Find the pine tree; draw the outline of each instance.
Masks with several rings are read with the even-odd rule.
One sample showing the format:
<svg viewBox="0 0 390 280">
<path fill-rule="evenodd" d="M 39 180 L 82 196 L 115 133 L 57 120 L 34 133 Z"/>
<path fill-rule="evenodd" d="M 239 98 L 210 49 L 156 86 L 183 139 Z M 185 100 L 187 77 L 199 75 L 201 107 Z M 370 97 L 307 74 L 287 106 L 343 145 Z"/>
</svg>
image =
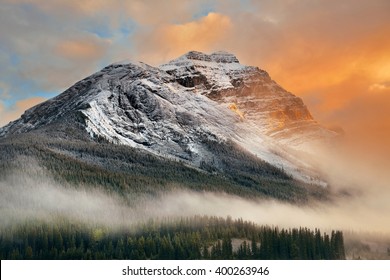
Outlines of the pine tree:
<svg viewBox="0 0 390 280">
<path fill-rule="evenodd" d="M 203 247 L 202 254 L 202 258 L 207 260 L 210 259 L 210 254 L 208 248 L 206 244 L 204 244 Z"/>
<path fill-rule="evenodd" d="M 251 242 L 251 246 L 252 258 L 254 259 L 258 259 L 259 257 L 259 248 L 258 248 L 256 240 L 254 236 L 252 236 Z"/>
<path fill-rule="evenodd" d="M 33 250 L 31 246 L 28 246 L 26 250 L 26 251 L 25 255 L 26 259 L 30 260 L 33 259 Z"/>
<path fill-rule="evenodd" d="M 222 244 L 222 251 L 221 255 L 222 259 L 231 259 L 233 255 L 233 253 L 232 240 L 228 237 L 227 237 L 223 239 Z"/>
</svg>

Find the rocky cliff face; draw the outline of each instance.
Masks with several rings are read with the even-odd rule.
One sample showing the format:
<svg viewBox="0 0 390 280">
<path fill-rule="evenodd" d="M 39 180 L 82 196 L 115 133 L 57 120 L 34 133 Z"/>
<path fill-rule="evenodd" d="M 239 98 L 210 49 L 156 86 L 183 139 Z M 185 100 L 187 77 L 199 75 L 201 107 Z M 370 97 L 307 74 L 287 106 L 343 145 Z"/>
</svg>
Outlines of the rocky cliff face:
<svg viewBox="0 0 390 280">
<path fill-rule="evenodd" d="M 256 67 L 241 65 L 234 55 L 224 52 L 219 52 L 208 55 L 197 52 L 189 52 L 181 57 L 159 67 L 174 76 L 177 82 L 187 88 L 191 88 L 195 92 L 206 96 L 232 110 L 243 120 L 255 123 L 264 134 L 297 148 L 304 148 L 305 143 L 329 137 L 335 134 L 327 130 L 314 121 L 309 111 L 300 98 L 288 92 L 271 79 L 267 72 Z"/>
<path fill-rule="evenodd" d="M 297 172 L 301 164 L 289 154 L 288 148 L 305 149 L 308 143 L 332 137 L 333 133 L 321 127 L 315 122 L 301 99 L 286 91 L 270 78 L 268 73 L 256 67 L 241 65 L 234 55 L 220 51 L 209 55 L 198 52 L 190 52 L 157 68 L 141 63 L 118 63 L 110 65 L 79 82 L 58 96 L 26 111 L 21 118 L 0 129 L 0 137 L 39 130 L 49 125 L 64 124 L 71 126 L 76 122 L 93 139 L 102 138 L 112 143 L 128 145 L 170 158 L 177 158 L 196 166 L 204 162 L 212 162 L 213 152 L 204 145 L 205 141 L 232 141 L 264 160 L 283 169 L 300 179 L 305 180 L 307 173 Z"/>
</svg>

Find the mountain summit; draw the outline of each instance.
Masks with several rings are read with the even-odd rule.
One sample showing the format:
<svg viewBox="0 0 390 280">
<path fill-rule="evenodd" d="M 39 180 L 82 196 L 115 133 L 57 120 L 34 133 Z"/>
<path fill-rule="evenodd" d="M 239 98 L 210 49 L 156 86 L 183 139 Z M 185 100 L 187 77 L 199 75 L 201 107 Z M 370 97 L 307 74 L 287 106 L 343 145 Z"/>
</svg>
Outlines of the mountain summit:
<svg viewBox="0 0 390 280">
<path fill-rule="evenodd" d="M 218 52 L 208 55 L 197 52 L 190 52 L 160 67 L 168 73 L 174 76 L 177 82 L 187 88 L 195 88 L 197 92 L 210 98 L 220 104 L 224 104 L 239 115 L 243 119 L 254 122 L 265 134 L 297 148 L 301 148 L 311 141 L 326 138 L 333 133 L 321 127 L 313 118 L 301 99 L 288 92 L 270 78 L 267 72 L 256 67 L 241 65 L 236 57 L 232 54 L 224 52 Z"/>
<path fill-rule="evenodd" d="M 270 78 L 267 72 L 256 67 L 241 65 L 235 55 L 225 52 L 216 52 L 209 55 L 199 52 L 192 51 L 159 67 L 153 67 L 143 63 L 115 63 L 80 81 L 58 96 L 28 110 L 17 120 L 0 129 L 0 137 L 29 133 L 48 134 L 55 137 L 73 138 L 77 135 L 97 141 L 104 141 L 115 144 L 125 145 L 144 150 L 159 156 L 179 160 L 196 167 L 206 164 L 218 167 L 214 152 L 208 143 L 230 143 L 271 164 L 280 168 L 298 179 L 313 182 L 307 170 L 303 172 L 299 162 L 290 154 L 291 149 L 305 150 L 314 142 L 334 137 L 334 133 L 321 127 L 313 118 L 301 99 L 288 92 Z M 70 128 L 77 129 L 77 133 L 69 133 Z"/>
</svg>

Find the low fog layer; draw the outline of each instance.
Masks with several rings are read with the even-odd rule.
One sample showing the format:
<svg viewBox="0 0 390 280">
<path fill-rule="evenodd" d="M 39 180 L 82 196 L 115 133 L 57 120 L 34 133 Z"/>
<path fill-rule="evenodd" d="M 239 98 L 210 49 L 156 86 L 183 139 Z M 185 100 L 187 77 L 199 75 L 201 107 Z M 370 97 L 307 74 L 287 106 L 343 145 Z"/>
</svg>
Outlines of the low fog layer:
<svg viewBox="0 0 390 280">
<path fill-rule="evenodd" d="M 220 193 L 216 193 L 181 191 L 166 194 L 158 198 L 143 199 L 134 205 L 130 205 L 121 197 L 92 188 L 61 186 L 49 178 L 38 180 L 24 177 L 19 174 L 0 182 L 0 207 L 1 211 L 0 224 L 6 226 L 12 223 L 35 219 L 42 219 L 46 221 L 54 221 L 60 217 L 89 224 L 109 226 L 113 227 L 128 226 L 140 221 L 154 217 L 206 215 L 225 217 L 229 215 L 235 218 L 241 218 L 261 224 L 275 225 L 283 227 L 316 227 L 328 231 L 332 229 L 371 231 L 386 233 L 390 233 L 390 225 L 388 221 L 390 210 L 390 189 L 379 185 L 363 191 L 359 185 L 355 194 L 347 196 L 342 196 L 331 203 L 319 203 L 308 206 L 293 205 L 274 201 L 250 201 L 242 198 Z"/>
<path fill-rule="evenodd" d="M 52 180 L 48 178 L 40 179 L 25 178 L 21 175 L 9 177 L 6 181 L 0 182 L 0 207 L 2 210 L 2 214 L 0 218 L 0 224 L 7 226 L 14 223 L 35 219 L 47 221 L 55 221 L 59 218 L 69 219 L 75 221 L 112 226 L 122 224 L 125 220 L 130 219 L 135 216 L 132 209 L 125 206 L 125 204 L 119 197 L 107 194 L 92 188 L 76 188 L 60 186 Z"/>
</svg>

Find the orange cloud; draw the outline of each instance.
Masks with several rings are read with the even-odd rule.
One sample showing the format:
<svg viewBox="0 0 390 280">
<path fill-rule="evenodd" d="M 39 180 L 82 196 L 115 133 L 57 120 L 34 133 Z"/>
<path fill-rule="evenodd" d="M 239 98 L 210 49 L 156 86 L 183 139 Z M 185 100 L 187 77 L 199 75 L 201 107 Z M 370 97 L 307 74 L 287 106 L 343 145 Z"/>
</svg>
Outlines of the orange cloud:
<svg viewBox="0 0 390 280">
<path fill-rule="evenodd" d="M 184 24 L 164 25 L 156 29 L 151 33 L 146 33 L 138 34 L 137 41 L 139 56 L 142 60 L 152 64 L 158 64 L 183 54 L 191 50 L 205 51 L 206 52 L 215 48 L 219 43 L 225 39 L 232 27 L 232 23 L 230 17 L 215 13 L 209 13 L 208 15 L 196 21 L 189 22 Z"/>
<path fill-rule="evenodd" d="M 386 83 L 375 83 L 371 85 L 370 84 L 369 90 L 373 92 L 382 91 L 390 91 L 390 83 L 388 82 Z"/>
<path fill-rule="evenodd" d="M 205 0 L 192 1 L 172 0 L 168 1 L 152 0 L 147 1 L 141 0 L 137 0 L 135 1 L 129 1 L 125 2 L 125 7 L 124 7 L 126 14 L 139 23 L 145 25 L 149 25 L 166 24 L 172 21 L 177 22 L 175 23 L 187 22 L 192 19 L 193 13 L 204 3 L 208 2 Z"/>
<path fill-rule="evenodd" d="M 375 1 L 346 1 L 339 5 L 332 1 L 317 1 L 309 5 L 304 1 L 275 1 L 270 2 L 254 1 L 251 11 L 238 11 L 236 3 L 232 1 L 221 1 L 217 11 L 199 20 L 177 25 L 163 25 L 135 37 L 138 48 L 138 57 L 154 65 L 174 58 L 190 50 L 197 50 L 207 52 L 218 50 L 225 50 L 234 52 L 243 64 L 259 66 L 269 72 L 272 78 L 288 90 L 302 97 L 317 120 L 326 125 L 338 125 L 355 136 L 367 134 L 379 136 L 382 140 L 376 142 L 390 142 L 390 133 L 386 133 L 385 128 L 390 127 L 390 117 L 381 113 L 384 107 L 390 109 L 388 94 L 388 82 L 390 78 L 390 19 L 387 12 L 390 7 L 390 2 L 381 0 Z M 368 102 L 374 96 L 376 101 Z M 367 147 L 372 143 L 366 141 Z M 375 136 L 370 139 L 375 141 Z"/>
<path fill-rule="evenodd" d="M 0 127 L 1 127 L 18 118 L 28 109 L 36 105 L 45 101 L 47 99 L 40 97 L 34 97 L 32 98 L 24 99 L 17 102 L 14 107 L 8 108 L 6 108 L 0 101 Z"/>
<path fill-rule="evenodd" d="M 77 39 L 75 40 L 67 40 L 58 42 L 54 50 L 56 54 L 62 57 L 69 59 L 75 59 L 88 60 L 100 58 L 104 54 L 105 50 L 104 46 L 90 40 L 82 39 Z"/>
<path fill-rule="evenodd" d="M 337 110 L 341 110 L 355 100 L 365 95 L 370 95 L 374 92 L 387 90 L 389 85 L 385 82 L 390 80 L 390 55 L 388 51 L 390 47 L 390 40 L 385 36 L 370 35 L 355 40 L 345 41 L 346 47 L 341 46 L 327 47 L 322 46 L 323 55 L 310 58 L 311 59 L 301 65 L 299 56 L 294 56 L 289 60 L 284 55 L 283 58 L 287 61 L 287 68 L 278 68 L 273 77 L 289 90 L 305 98 L 309 99 L 313 96 L 322 101 L 317 104 L 309 104 L 311 108 L 323 120 L 328 117 L 324 116 Z M 315 46 L 322 45 L 314 40 L 310 42 Z M 273 69 L 271 61 L 269 69 Z M 380 31 L 382 35 L 387 32 Z"/>
<path fill-rule="evenodd" d="M 305 4 L 294 1 L 294 5 L 279 5 L 280 1 L 264 6 L 259 3 L 256 12 L 232 16 L 235 7 L 225 10 L 233 20 L 233 30 L 229 37 L 235 40 L 222 42 L 221 45 L 233 50 L 244 64 L 256 65 L 268 71 L 272 78 L 288 90 L 302 97 L 316 119 L 324 124 L 342 126 L 349 136 L 349 143 L 359 147 L 361 152 L 373 153 L 390 159 L 390 148 L 385 148 L 390 142 L 390 88 L 389 84 L 390 78 L 390 19 L 385 11 L 389 10 L 390 2 L 382 1 L 368 2 L 367 1 L 347 1 L 342 5 L 336 5 L 331 1 L 319 1 L 309 6 Z M 272 17 L 272 21 L 266 19 Z"/>
</svg>

